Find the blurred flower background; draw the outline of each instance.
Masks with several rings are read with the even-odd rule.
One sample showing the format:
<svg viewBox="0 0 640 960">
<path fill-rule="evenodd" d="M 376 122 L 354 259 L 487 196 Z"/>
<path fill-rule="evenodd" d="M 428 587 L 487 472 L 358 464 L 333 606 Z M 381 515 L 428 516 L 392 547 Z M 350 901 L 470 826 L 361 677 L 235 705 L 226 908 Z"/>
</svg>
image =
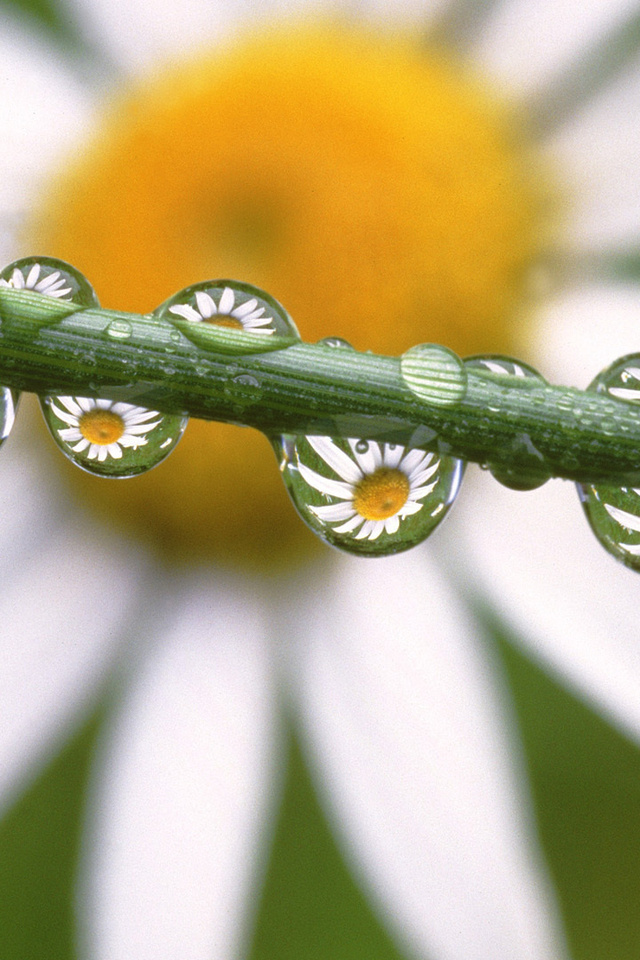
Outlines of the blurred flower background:
<svg viewBox="0 0 640 960">
<path fill-rule="evenodd" d="M 568 483 L 516 494 L 471 469 L 451 517 L 424 550 L 388 561 L 345 561 L 309 539 L 283 493 L 268 445 L 247 431 L 192 423 L 177 452 L 150 477 L 121 484 L 80 478 L 60 460 L 25 408 L 0 461 L 3 590 L 0 617 L 0 958 L 362 958 L 425 957 L 431 960 L 636 958 L 640 950 L 640 754 L 640 661 L 635 613 L 640 581 L 599 550 Z M 421 340 L 438 340 L 461 352 L 515 352 L 551 379 L 584 387 L 610 360 L 638 348 L 640 16 L 632 2 L 557 0 L 342 2 L 148 2 L 4 0 L 0 32 L 3 132 L 0 239 L 4 260 L 38 252 L 66 258 L 87 275 L 105 306 L 148 311 L 187 283 L 227 274 L 264 286 L 291 311 L 305 340 L 336 333 L 363 349 L 397 352 Z"/>
</svg>

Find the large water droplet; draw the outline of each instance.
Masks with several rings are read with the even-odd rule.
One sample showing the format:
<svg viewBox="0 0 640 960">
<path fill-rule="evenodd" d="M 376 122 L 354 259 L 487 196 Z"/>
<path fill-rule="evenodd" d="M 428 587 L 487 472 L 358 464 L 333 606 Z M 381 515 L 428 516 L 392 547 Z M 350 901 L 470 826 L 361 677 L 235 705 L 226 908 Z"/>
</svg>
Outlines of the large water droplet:
<svg viewBox="0 0 640 960">
<path fill-rule="evenodd" d="M 426 539 L 445 516 L 459 489 L 463 472 L 462 461 L 413 448 L 358 439 L 331 438 L 326 436 L 282 437 L 275 445 L 281 457 L 281 469 L 294 505 L 310 529 L 328 543 L 345 551 L 363 556 L 383 556 L 405 551 Z"/>
<path fill-rule="evenodd" d="M 510 463 L 485 464 L 495 479 L 508 488 L 523 491 L 532 490 L 546 483 L 551 475 L 542 455 L 537 449 L 528 433 L 521 433 L 514 437 L 507 447 L 510 458 Z M 503 378 L 510 389 L 523 382 L 537 381 L 544 384 L 545 380 L 534 368 L 523 362 L 510 357 L 492 354 L 475 356 L 465 359 L 464 365 L 469 370 L 491 374 L 493 378 Z M 498 406 L 495 411 L 490 409 L 488 413 L 500 411 Z"/>
<path fill-rule="evenodd" d="M 410 391 L 422 400 L 439 407 L 455 406 L 464 397 L 467 385 L 467 375 L 464 364 L 457 355 L 447 348 L 434 344 L 422 344 L 414 347 L 405 352 L 400 359 L 401 376 Z"/>
<path fill-rule="evenodd" d="M 615 486 L 606 484 L 579 484 L 577 490 L 591 528 L 602 546 L 615 557 L 631 568 L 640 571 L 640 488 Z M 640 407 L 640 353 L 623 357 L 601 372 L 588 387 L 588 391 L 602 393 Z"/>
<path fill-rule="evenodd" d="M 155 316 L 171 322 L 186 336 L 199 346 L 224 353 L 243 354 L 279 349 L 300 339 L 295 324 L 282 305 L 267 293 L 251 285 L 230 280 L 210 280 L 191 285 L 168 299 L 153 312 Z"/>
<path fill-rule="evenodd" d="M 77 304 L 86 307 L 98 307 L 99 303 L 93 288 L 89 282 L 79 271 L 64 261 L 47 257 L 27 257 L 15 261 L 0 271 L 0 286 L 33 291 L 52 298 Z"/>
<path fill-rule="evenodd" d="M 45 420 L 53 438 L 65 455 L 75 464 L 88 472 L 101 476 L 117 478 L 130 478 L 145 472 L 157 465 L 169 455 L 183 435 L 188 421 L 187 417 L 163 414 L 127 402 L 67 396 L 40 398 Z"/>
</svg>

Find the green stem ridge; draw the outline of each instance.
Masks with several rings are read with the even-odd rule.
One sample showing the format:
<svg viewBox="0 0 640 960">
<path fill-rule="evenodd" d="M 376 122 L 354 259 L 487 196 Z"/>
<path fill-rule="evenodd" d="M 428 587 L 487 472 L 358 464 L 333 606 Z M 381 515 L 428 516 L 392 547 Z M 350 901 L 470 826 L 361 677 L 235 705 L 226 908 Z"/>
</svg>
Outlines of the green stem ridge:
<svg viewBox="0 0 640 960">
<path fill-rule="evenodd" d="M 606 394 L 550 385 L 541 380 L 496 374 L 464 365 L 452 352 L 437 346 L 415 348 L 400 359 L 323 344 L 306 344 L 290 338 L 247 333 L 216 326 L 81 306 L 31 291 L 0 287 L 0 384 L 42 395 L 75 395 L 124 400 L 161 411 L 256 427 L 272 437 L 282 434 L 346 436 L 406 444 L 477 462 L 533 480 L 561 477 L 588 483 L 640 486 L 640 415 L 635 404 Z"/>
</svg>

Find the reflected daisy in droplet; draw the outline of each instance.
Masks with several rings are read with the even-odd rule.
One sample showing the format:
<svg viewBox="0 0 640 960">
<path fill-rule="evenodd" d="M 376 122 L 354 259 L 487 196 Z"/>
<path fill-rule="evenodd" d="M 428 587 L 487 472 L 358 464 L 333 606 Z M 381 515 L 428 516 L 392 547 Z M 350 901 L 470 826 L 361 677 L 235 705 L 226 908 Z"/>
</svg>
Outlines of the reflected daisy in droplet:
<svg viewBox="0 0 640 960">
<path fill-rule="evenodd" d="M 527 494 L 528 523 L 506 512 L 523 498 L 490 482 L 486 496 L 469 497 L 471 515 L 454 531 L 452 573 L 427 550 L 369 565 L 344 556 L 291 585 L 270 573 L 269 591 L 243 567 L 242 546 L 264 547 L 269 564 L 296 544 L 250 432 L 194 426 L 189 485 L 183 467 L 162 470 L 163 494 L 144 484 L 107 485 L 119 499 L 104 508 L 110 525 L 132 487 L 127 529 L 157 530 L 162 560 L 144 580 L 144 549 L 133 558 L 89 535 L 74 514 L 61 557 L 68 564 L 99 541 L 99 559 L 125 582 L 98 627 L 94 650 L 107 651 L 71 684 L 62 675 L 48 716 L 40 708 L 30 737 L 12 736 L 0 772 L 21 770 L 36 738 L 61 728 L 60 705 L 84 701 L 114 640 L 132 624 L 154 640 L 140 657 L 97 767 L 81 908 L 91 956 L 158 956 L 175 942 L 193 958 L 238 956 L 246 942 L 238 932 L 254 912 L 253 856 L 271 785 L 279 778 L 272 655 L 273 622 L 289 641 L 278 665 L 285 672 L 335 823 L 375 899 L 411 955 L 461 960 L 547 960 L 565 955 L 537 858 L 530 855 L 528 816 L 499 686 L 478 624 L 466 617 L 460 591 L 484 583 L 532 646 L 638 735 L 640 661 L 632 661 L 637 584 L 632 598 L 595 543 L 581 544 L 564 504 L 551 507 L 557 485 L 542 488 L 539 518 L 532 519 L 537 493 Z M 573 245 L 563 239 L 547 262 L 574 254 L 578 229 L 597 282 L 605 282 L 607 240 L 623 244 L 616 201 L 634 238 L 638 229 L 636 78 L 607 104 L 603 124 L 582 123 L 571 91 L 599 92 L 589 49 L 619 23 L 624 0 L 603 4 L 532 2 L 441 4 L 461 60 L 514 94 L 519 119 L 529 116 L 535 136 L 522 150 L 522 128 L 508 120 L 503 137 L 457 68 L 424 43 L 424 22 L 438 5 L 360 3 L 362 18 L 414 9 L 410 50 L 366 29 L 322 35 L 270 30 L 284 6 L 306 12 L 316 3 L 243 3 L 242 12 L 266 18 L 250 42 L 242 41 L 231 3 L 193 1 L 188 8 L 129 0 L 127 31 L 110 0 L 74 4 L 83 35 L 96 37 L 132 77 L 161 55 L 172 59 L 209 37 L 198 66 L 134 85 L 88 147 L 75 74 L 61 78 L 40 46 L 8 34 L 4 52 L 17 103 L 35 76 L 44 95 L 31 97 L 20 115 L 26 124 L 42 104 L 65 104 L 53 129 L 35 124 L 27 148 L 15 151 L 11 209 L 39 215 L 28 249 L 51 249 L 86 270 L 102 295 L 120 309 L 147 310 L 196 277 L 239 276 L 279 296 L 310 341 L 335 332 L 361 348 L 394 354 L 428 338 L 466 354 L 493 351 L 526 356 L 510 338 L 537 303 L 528 296 L 529 269 L 546 249 L 545 219 L 527 173 L 548 147 L 561 160 L 578 202 Z M 529 327 L 545 375 L 554 357 L 568 365 L 553 372 L 560 382 L 583 382 L 567 366 L 582 356 L 589 374 L 603 315 L 610 349 L 612 304 L 627 315 L 618 292 L 610 288 L 566 298 L 544 329 Z M 28 597 L 36 585 L 51 624 L 60 623 L 66 657 L 83 650 L 96 617 L 77 617 L 93 582 L 68 601 L 28 569 Z M 78 161 L 37 206 L 30 187 L 45 183 L 53 150 L 77 104 L 78 125 L 66 139 Z M 39 474 L 27 452 L 12 465 L 7 452 L 0 470 L 21 509 L 24 481 Z M 207 539 L 209 564 L 169 572 L 175 550 L 191 536 Z M 14 602 L 2 620 L 22 650 L 29 605 Z M 631 344 L 615 355 L 637 348 L 637 291 L 627 296 Z M 584 73 L 559 96 L 555 75 L 580 63 Z M 83 624 L 83 644 L 68 645 L 68 611 Z M 23 509 L 28 531 L 44 499 L 35 495 Z M 610 598 L 614 593 L 627 612 L 612 629 Z M 219 37 L 229 23 L 237 41 L 226 55 Z M 24 157 L 41 159 L 29 182 Z M 399 533 L 427 511 L 423 509 L 400 523 Z M 485 533 L 485 554 L 469 538 Z M 630 163 L 619 166 L 626 134 Z M 21 671 L 37 675 L 42 656 Z M 28 697 L 12 709 L 21 721 Z M 84 561 L 67 583 L 80 583 Z M 492 505 L 494 488 L 506 501 Z"/>
<path fill-rule="evenodd" d="M 147 444 L 146 435 L 158 426 L 162 419 L 159 412 L 124 402 L 114 402 L 109 400 L 67 396 L 56 398 L 64 409 L 57 406 L 54 400 L 50 400 L 49 407 L 59 419 L 69 426 L 57 430 L 61 439 L 74 453 L 83 454 L 90 460 L 104 461 L 108 458 L 121 459 L 124 448 L 136 449 Z"/>
<path fill-rule="evenodd" d="M 433 479 L 439 467 L 439 460 L 431 453 L 416 449 L 407 450 L 402 446 L 351 439 L 347 441 L 351 449 L 353 459 L 340 449 L 329 437 L 307 436 L 308 443 L 341 479 L 335 480 L 317 473 L 298 459 L 299 470 L 305 480 L 316 490 L 341 502 L 324 506 L 309 506 L 310 510 L 324 523 L 340 523 L 332 531 L 339 534 L 353 534 L 355 538 L 375 540 L 384 532 L 396 534 L 403 519 L 420 511 L 423 505 L 420 501 L 433 491 L 439 479 Z"/>
<path fill-rule="evenodd" d="M 55 271 L 41 277 L 41 265 L 35 262 L 26 273 L 18 267 L 14 267 L 10 280 L 0 279 L 0 285 L 11 288 L 32 290 L 50 297 L 66 299 L 71 297 L 72 293 L 71 287 L 67 286 L 67 281 L 65 277 L 61 276 L 60 271 Z"/>
<path fill-rule="evenodd" d="M 212 296 L 207 292 L 200 290 L 195 292 L 196 308 L 190 304 L 175 304 L 169 308 L 170 312 L 189 321 L 200 322 L 209 322 L 217 325 L 240 329 L 253 333 L 274 334 L 273 317 L 264 316 L 265 306 L 258 306 L 258 299 L 252 298 L 235 306 L 235 291 L 229 287 L 225 287 L 217 305 Z"/>
</svg>

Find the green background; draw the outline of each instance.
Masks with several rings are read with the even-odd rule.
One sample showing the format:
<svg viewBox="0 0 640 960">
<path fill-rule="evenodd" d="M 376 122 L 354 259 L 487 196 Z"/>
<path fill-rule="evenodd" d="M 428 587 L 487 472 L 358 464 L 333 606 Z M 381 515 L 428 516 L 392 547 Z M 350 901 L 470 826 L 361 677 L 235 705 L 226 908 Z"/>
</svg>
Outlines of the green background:
<svg viewBox="0 0 640 960">
<path fill-rule="evenodd" d="M 494 637 L 509 680 L 526 753 L 541 838 L 560 901 L 574 960 L 639 960 L 640 951 L 640 752 L 615 730 L 526 659 L 506 637 Z M 292 731 L 286 787 L 259 907 L 250 960 L 391 960 L 400 956 L 351 878 L 324 819 L 299 748 Z M 0 960 L 71 960 L 75 959 L 73 924 L 73 885 L 80 844 L 80 823 L 94 744 L 105 712 L 102 708 L 65 748 L 0 823 Z M 5 0 L 55 36 L 64 47 L 78 42 L 56 6 L 42 0 Z"/>
</svg>

